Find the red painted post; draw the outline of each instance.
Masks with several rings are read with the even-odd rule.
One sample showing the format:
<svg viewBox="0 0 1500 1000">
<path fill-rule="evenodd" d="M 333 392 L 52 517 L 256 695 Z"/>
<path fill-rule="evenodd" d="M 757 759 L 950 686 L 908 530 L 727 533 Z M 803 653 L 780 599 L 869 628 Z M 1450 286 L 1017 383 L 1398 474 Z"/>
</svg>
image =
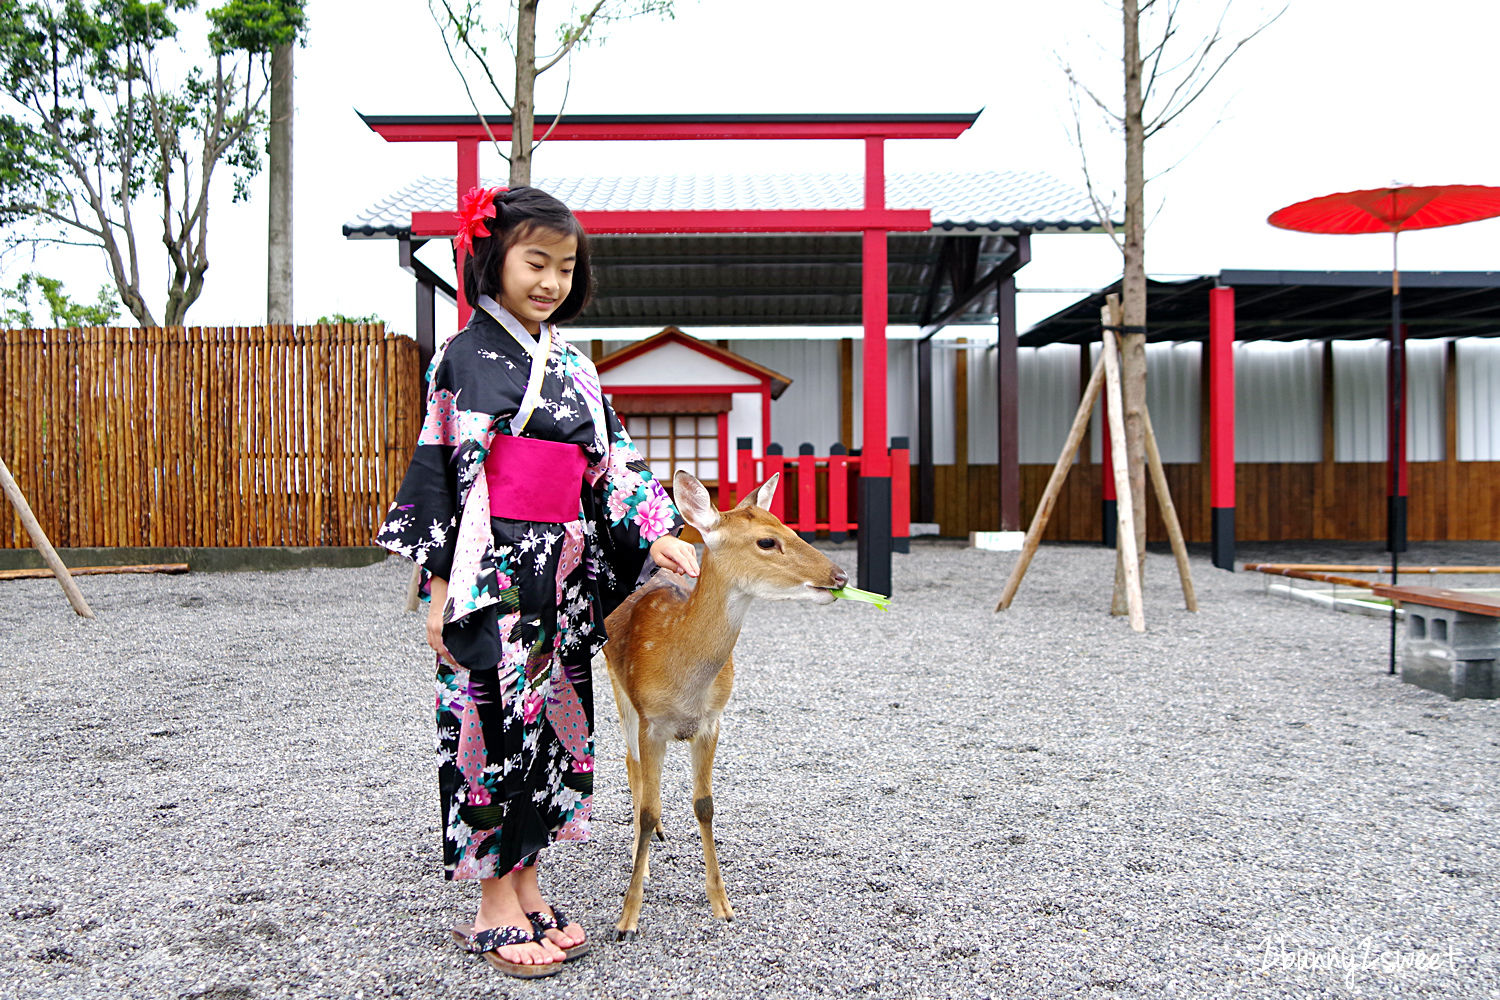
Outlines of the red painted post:
<svg viewBox="0 0 1500 1000">
<path fill-rule="evenodd" d="M 861 466 L 859 485 L 858 587 L 886 595 L 892 592 L 891 486 L 887 436 L 887 352 L 886 329 L 888 318 L 888 231 L 883 228 L 864 228 L 862 235 L 863 402 Z M 884 136 L 874 135 L 865 138 L 864 208 L 867 213 L 885 209 Z"/>
<path fill-rule="evenodd" d="M 848 482 L 849 464 L 845 447 L 839 443 L 834 443 L 830 448 L 828 467 L 828 525 L 831 541 L 841 542 L 846 540 L 848 529 Z"/>
<path fill-rule="evenodd" d="M 888 476 L 886 444 L 887 440 L 887 362 L 886 329 L 888 321 L 888 267 L 887 234 L 885 230 L 867 229 L 863 231 L 862 290 L 863 336 L 863 398 L 862 455 L 865 459 L 861 475 L 865 477 Z M 866 139 L 865 190 L 865 210 L 884 209 L 885 190 L 883 139 L 877 136 Z"/>
<path fill-rule="evenodd" d="M 736 494 L 732 499 L 732 503 L 737 503 L 759 485 L 756 473 L 756 462 L 752 450 L 752 439 L 748 437 L 739 437 L 737 441 L 738 472 L 735 486 Z"/>
<path fill-rule="evenodd" d="M 814 446 L 810 443 L 804 442 L 800 447 L 797 461 L 798 479 L 798 500 L 797 533 L 806 540 L 811 540 L 816 536 L 817 524 L 816 484 L 817 480 L 816 466 L 818 461 L 814 455 Z"/>
<path fill-rule="evenodd" d="M 458 139 L 456 143 L 457 155 L 457 206 L 461 207 L 464 195 L 472 188 L 479 185 L 479 148 L 477 139 Z M 472 309 L 465 292 L 463 280 L 465 253 L 455 245 L 456 265 L 457 273 L 455 284 L 457 292 L 457 323 L 460 330 L 467 325 Z"/>
<path fill-rule="evenodd" d="M 1100 424 L 1101 458 L 1100 473 L 1102 489 L 1101 515 L 1102 519 L 1101 542 L 1105 548 L 1113 548 L 1117 545 L 1118 519 L 1117 495 L 1112 466 L 1112 446 L 1109 424 L 1107 394 L 1100 392 Z"/>
<path fill-rule="evenodd" d="M 764 462 L 764 473 L 766 480 L 784 472 L 785 468 L 782 445 L 772 443 L 766 446 Z M 784 506 L 785 486 L 784 482 L 779 482 L 772 501 L 771 512 L 778 518 L 784 520 Z"/>
<path fill-rule="evenodd" d="M 717 504 L 722 509 L 728 509 L 734 505 L 734 468 L 728 445 L 728 412 L 720 412 L 717 417 L 717 457 L 715 461 L 717 476 L 719 482 Z"/>
<path fill-rule="evenodd" d="M 1235 547 L 1235 396 L 1233 346 L 1235 336 L 1234 293 L 1232 287 L 1220 287 L 1210 290 L 1209 329 L 1210 394 L 1209 407 L 1210 431 L 1210 476 L 1212 548 L 1213 564 L 1219 568 L 1233 571 Z"/>
<path fill-rule="evenodd" d="M 910 537 L 910 454 L 909 439 L 905 437 L 892 438 L 891 458 L 893 551 L 908 552 Z"/>
</svg>

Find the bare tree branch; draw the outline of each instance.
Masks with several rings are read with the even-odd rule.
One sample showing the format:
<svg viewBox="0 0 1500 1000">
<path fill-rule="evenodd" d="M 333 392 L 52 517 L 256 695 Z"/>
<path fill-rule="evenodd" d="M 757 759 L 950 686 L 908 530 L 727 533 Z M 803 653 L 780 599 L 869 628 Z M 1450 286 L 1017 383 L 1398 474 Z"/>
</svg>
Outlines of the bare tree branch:
<svg viewBox="0 0 1500 1000">
<path fill-rule="evenodd" d="M 1171 101 L 1182 88 L 1174 88 L 1173 95 L 1163 107 L 1162 111 L 1146 126 L 1146 137 L 1150 137 L 1169 125 L 1196 102 L 1230 61 L 1244 46 L 1277 21 L 1289 9 L 1284 5 L 1279 11 L 1249 34 L 1241 38 L 1208 75 L 1175 109 L 1171 109 Z M 1213 43 L 1218 40 L 1218 33 L 1216 28 L 1215 36 L 1203 49 L 1202 53 L 1205 58 Z M 1201 58 L 1195 65 L 1194 72 L 1198 72 L 1202 62 Z"/>
<path fill-rule="evenodd" d="M 1085 94 L 1090 100 L 1107 118 L 1116 123 L 1123 123 L 1123 116 L 1115 111 L 1077 76 L 1071 65 L 1063 63 L 1063 70 L 1070 85 Z"/>
<path fill-rule="evenodd" d="M 534 141 L 531 148 L 533 152 L 548 138 L 561 121 L 571 88 L 572 70 L 572 64 L 570 59 L 568 66 L 568 72 L 561 101 L 552 122 L 542 136 Z"/>
<path fill-rule="evenodd" d="M 446 31 L 429 1 L 429 11 L 438 25 L 444 44 L 445 51 L 458 76 L 477 119 L 497 153 L 508 163 L 510 158 L 491 128 L 470 87 L 466 75 L 457 60 L 452 48 L 448 43 Z M 514 109 L 486 67 L 485 71 L 495 92 L 510 113 Z M 446 0 L 439 0 L 457 30 L 457 22 Z"/>
<path fill-rule="evenodd" d="M 1069 101 L 1073 116 L 1075 144 L 1080 156 L 1086 191 L 1096 216 L 1105 232 L 1119 251 L 1124 254 L 1124 244 L 1122 238 L 1115 229 L 1110 208 L 1102 203 L 1095 190 L 1088 161 L 1085 139 L 1083 135 L 1081 111 L 1076 90 L 1070 90 Z"/>
<path fill-rule="evenodd" d="M 567 39 L 557 52 L 548 58 L 546 62 L 535 69 L 538 77 L 554 66 L 573 49 L 576 44 L 587 35 L 594 20 L 608 0 L 598 0 L 595 4 L 583 18 L 577 30 L 569 32 Z"/>
</svg>

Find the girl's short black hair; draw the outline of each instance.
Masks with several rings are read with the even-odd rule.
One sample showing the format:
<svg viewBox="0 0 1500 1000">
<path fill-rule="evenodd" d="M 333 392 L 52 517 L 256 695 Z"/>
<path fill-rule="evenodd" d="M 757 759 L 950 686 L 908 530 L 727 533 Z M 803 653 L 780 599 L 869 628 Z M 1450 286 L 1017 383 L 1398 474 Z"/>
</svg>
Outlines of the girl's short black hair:
<svg viewBox="0 0 1500 1000">
<path fill-rule="evenodd" d="M 466 293 L 476 299 L 482 293 L 499 300 L 502 296 L 501 273 L 506 253 L 517 241 L 539 229 L 577 238 L 577 250 L 571 290 L 548 320 L 559 324 L 569 322 L 578 316 L 589 302 L 593 289 L 589 244 L 586 232 L 571 211 L 560 200 L 535 187 L 521 186 L 500 192 L 495 198 L 496 218 L 485 220 L 491 236 L 476 236 L 473 240 L 473 253 L 465 259 L 463 280 Z"/>
</svg>

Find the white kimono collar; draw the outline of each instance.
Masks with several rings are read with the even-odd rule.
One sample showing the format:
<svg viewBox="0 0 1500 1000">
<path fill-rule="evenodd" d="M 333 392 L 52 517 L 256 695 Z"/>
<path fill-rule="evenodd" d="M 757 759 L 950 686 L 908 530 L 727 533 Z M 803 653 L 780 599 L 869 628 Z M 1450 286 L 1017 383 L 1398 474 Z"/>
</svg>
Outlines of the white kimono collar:
<svg viewBox="0 0 1500 1000">
<path fill-rule="evenodd" d="M 517 317 L 489 295 L 481 294 L 475 304 L 484 311 L 499 324 L 534 358 L 539 356 L 545 358 L 550 348 L 554 324 L 544 322 L 540 327 L 543 337 L 541 342 L 533 337 Z"/>
<path fill-rule="evenodd" d="M 531 336 L 519 319 L 488 295 L 480 295 L 475 303 L 505 329 L 530 354 L 531 362 L 527 387 L 517 411 L 511 422 L 511 433 L 517 435 L 521 434 L 535 410 L 541 404 L 541 388 L 555 329 L 551 323 L 540 324 L 541 342 Z"/>
</svg>

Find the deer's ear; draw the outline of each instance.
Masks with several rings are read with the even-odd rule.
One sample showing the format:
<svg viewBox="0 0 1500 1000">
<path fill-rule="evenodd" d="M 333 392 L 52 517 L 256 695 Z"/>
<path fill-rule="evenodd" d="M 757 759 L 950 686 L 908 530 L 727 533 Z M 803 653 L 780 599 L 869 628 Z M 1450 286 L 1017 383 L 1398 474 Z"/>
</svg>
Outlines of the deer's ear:
<svg viewBox="0 0 1500 1000">
<path fill-rule="evenodd" d="M 780 473 L 774 474 L 751 494 L 754 505 L 765 510 L 769 510 L 779 481 Z"/>
<path fill-rule="evenodd" d="M 713 504 L 707 490 L 697 478 L 682 470 L 677 470 L 673 480 L 673 495 L 675 503 L 684 520 L 705 536 L 719 524 L 721 515 Z"/>
</svg>

